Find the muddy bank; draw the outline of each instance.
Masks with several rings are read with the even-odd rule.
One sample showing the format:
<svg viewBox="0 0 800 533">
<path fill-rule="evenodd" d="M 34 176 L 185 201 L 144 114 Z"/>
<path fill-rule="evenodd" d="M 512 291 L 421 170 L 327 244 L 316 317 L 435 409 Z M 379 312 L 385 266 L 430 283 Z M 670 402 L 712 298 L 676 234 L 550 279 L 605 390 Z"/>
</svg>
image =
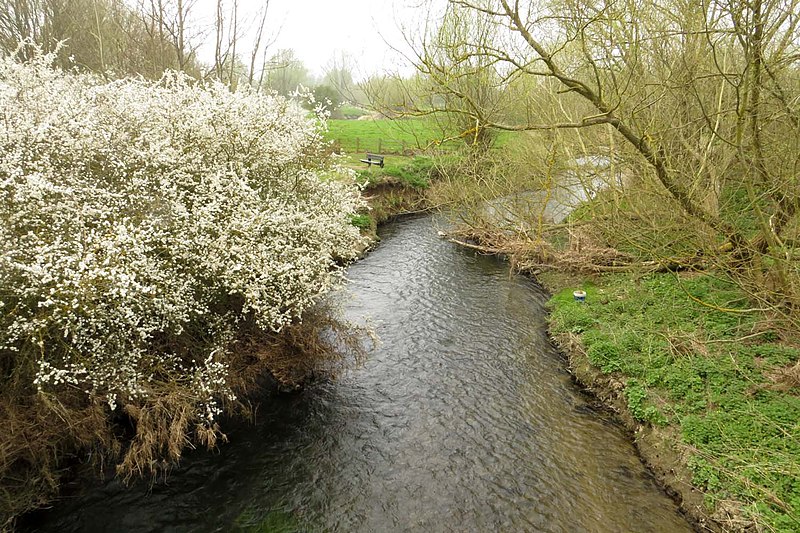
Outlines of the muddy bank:
<svg viewBox="0 0 800 533">
<path fill-rule="evenodd" d="M 604 373 L 589 361 L 585 349 L 577 336 L 570 334 L 550 335 L 554 343 L 566 357 L 569 370 L 579 384 L 616 415 L 617 420 L 630 432 L 641 458 L 653 474 L 666 493 L 676 501 L 691 523 L 700 531 L 724 531 L 721 525 L 716 522 L 705 509 L 702 492 L 693 486 L 691 473 L 687 464 L 688 457 L 680 451 L 681 441 L 674 428 L 662 428 L 642 423 L 634 418 L 628 406 L 628 401 L 624 396 L 625 382 L 612 375 Z"/>
</svg>

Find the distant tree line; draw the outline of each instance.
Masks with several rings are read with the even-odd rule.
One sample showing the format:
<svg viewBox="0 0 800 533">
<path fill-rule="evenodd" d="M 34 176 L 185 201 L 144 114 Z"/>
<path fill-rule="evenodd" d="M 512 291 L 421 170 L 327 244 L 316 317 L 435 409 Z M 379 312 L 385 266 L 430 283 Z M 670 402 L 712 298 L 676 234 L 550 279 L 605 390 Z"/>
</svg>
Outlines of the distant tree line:
<svg viewBox="0 0 800 533">
<path fill-rule="evenodd" d="M 217 0 L 212 23 L 204 27 L 197 23 L 198 0 L 4 0 L 5 6 L 0 12 L 0 51 L 6 54 L 19 54 L 22 59 L 29 59 L 39 52 L 55 52 L 56 65 L 64 69 L 98 73 L 109 78 L 139 76 L 158 80 L 166 70 L 182 71 L 198 79 L 217 79 L 234 89 L 242 84 L 287 96 L 295 92 L 300 85 L 312 89 L 316 102 L 327 101 L 334 112 L 346 100 L 358 99 L 351 66 L 345 58 L 333 60 L 322 79 L 315 79 L 292 49 L 271 50 L 275 38 L 267 30 L 268 1 L 254 14 L 244 14 L 239 0 Z M 213 49 L 213 59 L 204 61 L 197 55 L 202 44 Z"/>
<path fill-rule="evenodd" d="M 138 4 L 132 5 L 122 0 L 6 0 L 6 8 L 0 11 L 0 47 L 6 53 L 15 52 L 22 41 L 36 44 L 46 52 L 58 50 L 56 63 L 67 70 L 76 67 L 82 70 L 111 74 L 117 77 L 140 75 L 150 78 L 158 78 L 167 69 L 182 70 L 194 75 L 200 75 L 200 67 L 186 27 L 187 17 L 195 0 L 139 0 Z M 19 53 L 28 58 L 35 53 L 32 46 L 22 48 Z"/>
</svg>

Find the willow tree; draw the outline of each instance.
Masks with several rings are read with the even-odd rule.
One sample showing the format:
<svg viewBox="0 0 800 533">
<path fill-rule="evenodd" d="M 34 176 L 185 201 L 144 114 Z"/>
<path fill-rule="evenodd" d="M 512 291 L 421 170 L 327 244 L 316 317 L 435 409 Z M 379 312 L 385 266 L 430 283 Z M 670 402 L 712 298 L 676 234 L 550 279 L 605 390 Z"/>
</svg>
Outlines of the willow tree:
<svg viewBox="0 0 800 533">
<path fill-rule="evenodd" d="M 603 214 L 612 221 L 607 231 L 632 241 L 645 232 L 650 236 L 631 243 L 645 252 L 660 227 L 686 244 L 681 247 L 663 246 L 658 255 L 667 256 L 699 246 L 707 257 L 719 257 L 728 271 L 750 284 L 757 296 L 792 306 L 800 302 L 794 239 L 797 231 L 799 142 L 798 0 L 569 0 L 563 1 L 449 0 L 441 23 L 424 33 L 416 43 L 418 68 L 450 98 L 440 98 L 440 111 L 468 117 L 474 128 L 520 132 L 547 132 L 547 136 L 588 146 L 589 156 L 604 150 L 620 164 L 626 179 L 611 210 Z M 494 79 L 511 100 L 503 113 L 478 101 L 442 73 L 464 71 Z M 476 31 L 453 31 L 461 24 Z"/>
</svg>

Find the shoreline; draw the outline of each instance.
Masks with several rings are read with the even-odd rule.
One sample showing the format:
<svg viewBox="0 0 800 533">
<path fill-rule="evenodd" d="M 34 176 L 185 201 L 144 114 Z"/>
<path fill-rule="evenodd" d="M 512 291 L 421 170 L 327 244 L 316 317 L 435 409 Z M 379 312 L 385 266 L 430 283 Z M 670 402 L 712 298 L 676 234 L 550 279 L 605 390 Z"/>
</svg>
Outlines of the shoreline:
<svg viewBox="0 0 800 533">
<path fill-rule="evenodd" d="M 628 434 L 639 458 L 653 476 L 661 490 L 675 502 L 679 512 L 697 532 L 721 532 L 727 530 L 705 510 L 704 501 L 705 493 L 692 484 L 692 477 L 685 455 L 676 450 L 682 442 L 671 428 L 661 428 L 637 420 L 631 411 L 624 395 L 625 385 L 624 381 L 610 374 L 603 373 L 601 369 L 592 364 L 578 335 L 553 333 L 552 308 L 547 313 L 547 335 L 564 359 L 564 364 L 578 387 L 597 401 Z M 543 287 L 550 298 L 560 291 L 574 284 L 578 287 L 584 280 L 580 277 L 568 275 L 568 280 L 534 271 L 518 272 Z M 514 253 L 475 243 L 445 238 L 455 245 L 474 250 L 479 253 L 503 258 L 509 262 L 509 268 L 514 268 Z"/>
<path fill-rule="evenodd" d="M 577 335 L 570 333 L 557 333 L 553 331 L 552 304 L 547 317 L 547 334 L 553 344 L 564 357 L 566 367 L 576 384 L 607 410 L 629 435 L 640 459 L 656 480 L 658 485 L 678 506 L 679 511 L 697 531 L 721 532 L 726 530 L 706 510 L 704 504 L 705 493 L 692 484 L 692 475 L 685 456 L 677 450 L 682 441 L 674 429 L 657 427 L 637 420 L 632 412 L 624 395 L 625 382 L 614 375 L 605 373 L 590 361 L 585 347 Z M 559 292 L 573 285 L 580 286 L 584 280 L 580 277 L 569 276 L 569 280 L 533 272 L 520 273 L 540 284 L 547 292 L 550 298 Z"/>
<path fill-rule="evenodd" d="M 567 334 L 553 334 L 548 328 L 548 335 L 555 346 L 564 357 L 569 372 L 578 386 L 601 404 L 625 430 L 631 439 L 641 461 L 653 475 L 658 485 L 678 506 L 679 511 L 697 531 L 721 532 L 725 530 L 703 508 L 703 493 L 691 484 L 691 474 L 682 456 L 674 449 L 680 442 L 670 431 L 637 422 L 630 410 L 623 393 L 626 384 L 612 376 L 605 374 L 591 363 L 581 342 L 576 336 Z"/>
</svg>

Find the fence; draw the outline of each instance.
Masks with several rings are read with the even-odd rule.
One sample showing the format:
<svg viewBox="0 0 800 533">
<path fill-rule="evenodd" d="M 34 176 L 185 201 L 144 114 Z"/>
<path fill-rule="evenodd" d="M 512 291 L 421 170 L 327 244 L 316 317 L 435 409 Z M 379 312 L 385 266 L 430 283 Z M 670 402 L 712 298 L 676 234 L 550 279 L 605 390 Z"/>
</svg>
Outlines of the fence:
<svg viewBox="0 0 800 533">
<path fill-rule="evenodd" d="M 334 142 L 334 150 L 339 152 L 389 154 L 398 155 L 413 155 L 424 151 L 433 147 L 442 148 L 449 150 L 455 148 L 450 142 L 445 145 L 437 145 L 437 141 L 433 139 L 412 141 L 407 140 L 363 138 L 356 137 L 345 139 L 336 139 Z"/>
</svg>

